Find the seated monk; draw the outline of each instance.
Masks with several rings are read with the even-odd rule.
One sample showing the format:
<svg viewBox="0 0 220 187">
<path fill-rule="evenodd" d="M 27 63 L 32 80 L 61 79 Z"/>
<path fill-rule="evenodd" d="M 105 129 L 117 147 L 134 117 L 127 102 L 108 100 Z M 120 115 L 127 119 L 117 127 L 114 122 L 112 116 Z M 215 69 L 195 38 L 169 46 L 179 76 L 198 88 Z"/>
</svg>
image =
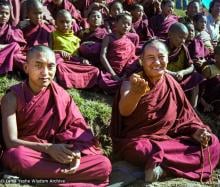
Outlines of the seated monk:
<svg viewBox="0 0 220 187">
<path fill-rule="evenodd" d="M 11 17 L 11 11 L 12 7 L 8 1 L 4 0 L 0 2 L 0 60 L 1 58 L 0 65 L 0 74 L 6 74 L 6 73 L 14 71 L 16 69 L 23 70 L 23 64 L 25 60 L 25 56 L 22 54 L 22 50 L 25 46 L 26 45 L 26 41 L 24 39 L 23 34 L 21 30 L 12 26 Z"/>
<path fill-rule="evenodd" d="M 137 56 L 135 54 L 135 47 L 133 43 L 127 34 L 131 28 L 132 21 L 132 17 L 127 13 L 123 13 L 118 15 L 117 14 L 115 26 L 113 33 L 106 35 L 102 42 L 102 46 L 100 56 L 100 60 L 105 70 L 101 73 L 101 77 L 99 83 L 99 85 L 102 89 L 110 94 L 115 93 L 120 86 L 123 79 L 132 74 L 136 69 Z"/>
<path fill-rule="evenodd" d="M 27 47 L 26 45 L 27 50 L 33 46 L 36 45 L 46 45 L 48 46 L 50 34 L 50 32 L 54 30 L 54 27 L 51 25 L 45 24 L 43 20 L 43 7 L 42 3 L 38 0 L 27 0 L 26 4 L 27 8 L 27 14 L 29 21 L 25 24 L 19 27 L 22 29 L 22 30 L 24 34 L 24 37 L 27 42 Z"/>
<path fill-rule="evenodd" d="M 130 78 L 130 80 L 124 81 L 114 103 L 113 108 L 111 124 L 111 135 L 113 142 L 113 151 L 123 159 L 138 166 L 142 167 L 145 172 L 145 181 L 150 183 L 159 179 L 164 174 L 171 174 L 177 177 L 181 177 L 201 181 L 209 179 L 219 160 L 220 152 L 219 140 L 211 131 L 209 127 L 204 124 L 199 118 L 188 101 L 180 85 L 176 82 L 174 78 L 165 71 L 168 61 L 168 50 L 164 43 L 158 40 L 153 39 L 145 44 L 141 57 L 142 70 L 137 74 L 133 74 Z"/>
<path fill-rule="evenodd" d="M 63 9 L 58 11 L 56 18 L 56 30 L 51 33 L 51 37 L 50 44 L 51 48 L 56 52 L 57 70 L 56 75 L 57 81 L 62 87 L 67 88 L 82 88 L 80 89 L 91 88 L 98 84 L 99 73 L 100 73 L 99 69 L 89 64 L 88 60 L 83 58 L 78 55 L 78 51 L 80 44 L 80 39 L 76 36 L 74 34 L 71 28 L 72 22 L 71 14 L 67 10 Z"/>
<path fill-rule="evenodd" d="M 56 69 L 55 55 L 53 51 L 45 46 L 35 46 L 28 51 L 27 56 L 27 63 L 23 66 L 28 76 L 28 80 L 13 86 L 9 90 L 7 94 L 3 97 L 1 105 L 2 121 L 2 128 L 4 136 L 5 149 L 2 156 L 1 161 L 5 168 L 9 169 L 12 173 L 25 178 L 44 179 L 62 179 L 66 182 L 61 186 L 106 186 L 108 183 L 108 179 L 111 169 L 111 165 L 108 159 L 102 154 L 97 141 L 78 109 L 76 105 L 66 91 L 53 81 Z"/>
</svg>

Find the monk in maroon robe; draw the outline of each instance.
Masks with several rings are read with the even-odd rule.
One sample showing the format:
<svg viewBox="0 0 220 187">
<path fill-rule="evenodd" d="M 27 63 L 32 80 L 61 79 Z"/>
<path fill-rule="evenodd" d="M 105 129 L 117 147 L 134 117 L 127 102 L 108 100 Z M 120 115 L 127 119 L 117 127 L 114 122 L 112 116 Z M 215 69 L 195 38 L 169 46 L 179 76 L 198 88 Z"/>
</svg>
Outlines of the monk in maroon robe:
<svg viewBox="0 0 220 187">
<path fill-rule="evenodd" d="M 16 28 L 10 24 L 10 6 L 9 2 L 5 1 L 1 2 L 0 3 L 1 16 L 5 18 L 0 21 L 0 60 L 1 58 L 0 67 L 0 74 L 4 74 L 8 72 L 12 72 L 13 70 L 19 68 L 17 69 L 23 70 L 22 64 L 23 64 L 25 60 L 25 56 L 22 54 L 22 50 L 26 44 L 26 42 L 24 39 L 23 34 L 21 30 Z"/>
<path fill-rule="evenodd" d="M 116 21 L 115 28 L 113 32 L 105 37 L 102 43 L 102 47 L 100 57 L 101 62 L 104 68 L 105 68 L 101 76 L 99 84 L 101 88 L 110 93 L 115 93 L 119 87 L 121 83 L 121 81 L 135 71 L 138 66 L 137 60 L 137 56 L 135 54 L 136 49 L 133 43 L 129 37 L 127 33 L 128 33 L 131 27 L 131 23 L 132 19 L 131 16 L 125 13 L 126 14 L 121 14 L 117 16 Z M 127 24 L 129 26 L 122 26 L 122 24 L 125 25 Z"/>
<path fill-rule="evenodd" d="M 51 32 L 54 30 L 53 26 L 45 24 L 43 21 L 43 6 L 39 1 L 31 0 L 27 0 L 27 2 L 26 3 L 28 12 L 27 13 L 30 20 L 25 26 L 21 28 L 24 34 L 24 37 L 27 42 L 26 50 L 27 48 L 27 50 L 32 47 L 36 45 L 49 45 L 49 41 L 50 33 Z"/>
<path fill-rule="evenodd" d="M 132 26 L 134 30 L 139 36 L 140 42 L 146 41 L 154 36 L 153 31 L 149 28 L 148 21 L 147 17 L 144 15 L 144 11 L 143 6 L 139 4 L 134 4 L 131 9 L 132 21 Z"/>
<path fill-rule="evenodd" d="M 81 31 L 78 36 L 81 38 L 81 44 L 79 50 L 80 55 L 85 58 L 89 60 L 93 65 L 100 67 L 100 62 L 98 58 L 97 60 L 97 56 L 100 56 L 101 46 L 102 41 L 107 34 L 108 34 L 106 29 L 102 27 L 103 21 L 102 13 L 96 10 L 91 12 L 90 13 L 88 18 L 89 28 Z"/>
<path fill-rule="evenodd" d="M 47 7 L 51 14 L 54 19 L 56 18 L 56 15 L 59 10 L 64 9 L 69 11 L 72 17 L 75 21 L 73 24 L 73 30 L 75 33 L 79 31 L 80 30 L 80 26 L 85 27 L 85 26 L 87 27 L 88 26 L 85 20 L 83 19 L 79 10 L 77 10 L 73 4 L 67 0 L 56 1 L 52 0 L 47 0 L 45 4 L 46 8 Z"/>
<path fill-rule="evenodd" d="M 156 181 L 165 174 L 171 174 L 178 177 L 182 177 L 194 180 L 206 180 L 210 178 L 213 170 L 219 162 L 220 152 L 219 142 L 216 136 L 212 134 L 208 126 L 204 125 L 191 106 L 179 84 L 165 71 L 168 61 L 168 51 L 166 46 L 160 40 L 151 40 L 145 46 L 141 57 L 142 71 L 137 74 L 133 74 L 130 78 L 130 81 L 124 81 L 113 105 L 111 125 L 111 135 L 113 142 L 113 146 L 114 152 L 118 154 L 121 158 L 145 169 L 145 182 L 151 182 Z"/>
<path fill-rule="evenodd" d="M 206 61 L 206 60 L 210 58 L 210 56 L 208 48 L 205 47 L 203 41 L 197 38 L 195 38 L 195 29 L 193 24 L 190 23 L 186 24 L 189 34 L 185 44 L 188 49 L 190 56 L 193 61 L 195 67 L 198 72 L 201 72 L 205 64 L 207 64 Z"/>
<path fill-rule="evenodd" d="M 171 0 L 163 0 L 161 6 L 162 10 L 161 14 L 154 16 L 151 19 L 150 17 L 149 24 L 150 27 L 153 31 L 155 36 L 156 36 L 162 39 L 167 39 L 168 35 L 168 32 L 171 25 L 177 22 L 178 22 L 178 17 L 172 14 L 173 12 L 174 6 L 174 2 Z"/>
<path fill-rule="evenodd" d="M 74 102 L 65 90 L 58 85 L 53 80 L 56 69 L 55 55 L 52 50 L 45 46 L 34 46 L 27 54 L 27 62 L 24 67 L 25 71 L 28 75 L 28 80 L 11 87 L 2 100 L 2 127 L 4 134 L 5 149 L 1 160 L 4 167 L 8 169 L 15 174 L 21 177 L 39 179 L 62 179 L 65 183 L 53 185 L 72 186 L 106 186 L 108 183 L 108 179 L 111 169 L 111 165 L 108 159 L 102 155 L 96 139 L 92 134 L 91 130 L 86 123 Z"/>
</svg>

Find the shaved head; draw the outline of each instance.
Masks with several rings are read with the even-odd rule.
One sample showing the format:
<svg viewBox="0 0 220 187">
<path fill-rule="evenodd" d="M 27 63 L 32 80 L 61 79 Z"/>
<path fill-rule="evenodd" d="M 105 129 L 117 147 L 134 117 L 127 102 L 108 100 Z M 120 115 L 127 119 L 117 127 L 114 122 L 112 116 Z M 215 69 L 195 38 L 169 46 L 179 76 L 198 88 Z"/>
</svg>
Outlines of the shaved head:
<svg viewBox="0 0 220 187">
<path fill-rule="evenodd" d="M 72 18 L 72 17 L 69 11 L 65 10 L 66 9 L 62 9 L 58 11 L 56 15 L 56 19 L 62 16 L 68 16 Z"/>
<path fill-rule="evenodd" d="M 34 8 L 43 7 L 43 6 L 40 0 L 27 0 L 26 4 L 27 2 L 27 10 L 30 11 Z"/>
<path fill-rule="evenodd" d="M 41 53 L 41 52 L 46 54 L 46 56 L 50 59 L 55 61 L 55 55 L 53 51 L 48 47 L 43 45 L 38 45 L 33 47 L 27 52 L 26 62 L 27 61 L 28 63 L 33 57 L 36 53 Z"/>
<path fill-rule="evenodd" d="M 183 23 L 177 22 L 178 23 L 174 23 L 173 26 L 172 24 L 168 32 L 170 34 L 184 33 L 188 34 L 188 29 L 187 28 Z"/>
</svg>

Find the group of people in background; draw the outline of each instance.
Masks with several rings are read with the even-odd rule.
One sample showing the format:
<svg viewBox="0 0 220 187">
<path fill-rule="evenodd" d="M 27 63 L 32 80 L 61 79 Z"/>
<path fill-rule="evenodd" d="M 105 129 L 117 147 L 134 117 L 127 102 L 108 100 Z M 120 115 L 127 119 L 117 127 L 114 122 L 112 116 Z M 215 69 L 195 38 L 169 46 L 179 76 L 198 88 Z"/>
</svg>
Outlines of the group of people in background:
<svg viewBox="0 0 220 187">
<path fill-rule="evenodd" d="M 113 125 L 112 130 L 113 145 L 124 159 L 137 165 L 145 165 L 145 181 L 150 182 L 160 179 L 162 168 L 175 175 L 197 180 L 209 178 L 212 171 L 217 164 L 219 155 L 216 147 L 218 141 L 208 128 L 200 120 L 192 108 L 211 113 L 219 119 L 220 113 L 220 47 L 219 43 L 220 11 L 220 0 L 213 0 L 210 4 L 209 10 L 205 11 L 199 0 L 192 0 L 187 4 L 186 15 L 182 17 L 176 16 L 174 10 L 175 4 L 174 0 L 82 0 L 73 2 L 69 0 L 0 0 L 0 75 L 14 74 L 24 77 L 29 77 L 29 82 L 10 89 L 9 95 L 3 99 L 3 106 L 14 106 L 14 109 L 2 109 L 3 123 L 13 125 L 15 118 L 9 120 L 11 113 L 17 114 L 21 113 L 22 117 L 17 119 L 16 125 L 21 125 L 17 132 L 13 132 L 12 127 L 2 132 L 9 135 L 4 137 L 6 147 L 10 149 L 3 154 L 3 163 L 14 172 L 29 177 L 39 176 L 40 179 L 50 173 L 49 178 L 63 178 L 66 172 L 74 175 L 74 180 L 68 175 L 67 180 L 74 183 L 89 183 L 104 186 L 108 184 L 108 178 L 111 169 L 109 161 L 106 157 L 102 156 L 96 141 L 75 105 L 59 86 L 64 88 L 89 89 L 93 91 L 102 91 L 106 94 L 116 94 L 118 102 L 113 111 L 117 111 L 112 120 L 117 119 Z M 178 163 L 173 157 L 176 150 L 163 148 L 168 146 L 179 147 L 181 157 L 181 151 L 188 151 L 199 157 L 199 148 L 189 148 L 191 139 L 181 138 L 172 142 L 167 136 L 173 138 L 188 133 L 213 153 L 211 171 L 208 170 L 208 163 L 201 168 L 196 161 L 189 172 L 182 170 L 183 164 L 190 165 L 191 157 L 183 157 L 183 162 Z M 148 94 L 146 101 L 157 108 L 158 113 L 147 114 L 149 124 L 162 131 L 156 131 L 152 128 L 143 130 L 141 121 L 128 125 L 132 120 L 137 119 L 141 105 L 139 101 L 144 103 L 143 95 L 147 93 L 147 84 L 154 94 Z M 31 70 L 36 71 L 44 66 L 48 67 L 47 78 L 39 78 L 44 82 L 40 86 L 34 82 L 34 76 Z M 175 118 L 170 118 L 170 114 L 164 112 L 164 106 L 168 107 L 167 111 L 175 112 L 170 106 L 172 102 L 176 103 L 180 102 L 184 109 L 184 114 L 177 105 Z M 60 114 L 55 118 L 60 124 L 56 128 L 40 122 L 34 123 L 40 116 L 51 125 L 54 121 L 52 115 L 56 110 Z M 25 98 L 29 100 L 40 100 L 46 111 L 39 112 L 31 101 L 26 109 Z M 68 172 L 64 169 L 59 173 L 57 168 L 63 168 L 64 163 L 71 163 L 74 159 L 74 165 Z M 36 131 L 35 126 L 20 133 L 28 123 L 37 124 L 42 131 Z M 44 170 L 44 165 L 48 165 L 50 161 L 44 154 L 49 155 L 58 162 Z M 57 82 L 52 82 L 50 90 L 46 91 L 42 88 L 50 86 L 47 79 L 53 79 Z M 168 106 L 162 101 L 162 95 L 166 98 L 172 98 Z M 63 99 L 50 101 L 51 97 L 56 98 L 57 94 L 63 94 Z M 147 141 L 142 137 L 151 137 L 148 132 L 154 133 L 153 140 Z M 68 144 L 78 142 L 72 153 Z M 143 65 L 154 61 L 164 66 Z M 13 159 L 18 160 L 17 168 L 10 163 Z M 190 103 L 186 101 L 179 89 L 184 91 Z M 36 170 L 29 170 L 41 159 Z M 156 82 L 162 78 L 160 90 Z M 114 124 L 126 124 L 119 129 Z M 186 124 L 193 124 L 190 130 L 186 128 Z M 20 152 L 26 152 L 22 158 L 18 156 Z M 29 87 L 37 92 L 31 95 Z M 135 123 L 141 130 L 135 132 Z M 73 128 L 67 124 L 77 122 Z M 56 102 L 56 106 L 44 104 Z M 154 102 L 153 96 L 161 99 Z M 152 163 L 145 157 L 152 157 Z M 192 120 L 188 121 L 188 116 L 193 116 Z M 127 136 L 128 131 L 135 134 Z M 128 100 L 135 102 L 127 105 Z M 64 108 L 68 115 L 61 112 Z M 81 166 L 78 162 L 82 155 Z M 25 111 L 29 117 L 34 120 L 27 119 Z M 69 111 L 69 107 L 74 109 L 74 112 Z M 166 129 L 160 125 L 167 124 Z M 158 137 L 166 131 L 166 135 Z M 57 158 L 53 154 L 61 154 Z M 18 98 L 10 101 L 9 97 L 14 98 Z M 42 94 L 47 96 L 42 100 Z M 146 108 L 150 111 L 155 111 L 151 108 Z M 162 144 L 155 142 L 163 140 Z M 63 144 L 49 144 L 56 142 Z M 48 131 L 43 130 L 46 126 Z M 29 142 L 39 142 L 35 144 Z M 148 83 L 144 82 L 149 79 Z"/>
</svg>

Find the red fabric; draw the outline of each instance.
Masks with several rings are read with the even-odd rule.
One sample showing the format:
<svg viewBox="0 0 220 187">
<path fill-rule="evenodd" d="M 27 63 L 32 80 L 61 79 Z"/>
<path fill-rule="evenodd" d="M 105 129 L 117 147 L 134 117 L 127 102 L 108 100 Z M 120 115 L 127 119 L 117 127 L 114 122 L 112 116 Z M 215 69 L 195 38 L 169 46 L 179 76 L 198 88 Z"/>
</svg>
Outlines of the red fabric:
<svg viewBox="0 0 220 187">
<path fill-rule="evenodd" d="M 8 44 L 8 46 L 1 50 L 0 51 L 0 57 L 1 61 L 0 66 L 0 74 L 4 74 L 8 72 L 10 72 L 16 69 L 23 71 L 23 64 L 25 61 L 25 56 L 22 52 L 22 48 L 24 48 L 26 44 L 26 42 L 23 36 L 23 34 L 21 30 L 14 27 L 8 24 L 7 24 L 0 27 L 0 44 Z"/>
<path fill-rule="evenodd" d="M 107 54 L 107 58 L 111 66 L 116 73 L 117 75 L 121 76 L 123 75 L 123 71 L 125 71 L 127 65 L 132 64 L 137 58 L 137 56 L 135 54 L 135 47 L 133 43 L 130 39 L 129 36 L 124 35 L 124 36 L 118 39 L 116 38 L 114 34 L 109 34 L 109 42 Z"/>
<path fill-rule="evenodd" d="M 109 34 L 110 39 L 108 47 L 107 55 L 106 55 L 109 62 L 112 68 L 119 77 L 125 76 L 129 76 L 136 71 L 139 67 L 138 63 L 137 62 L 137 57 L 135 54 L 135 47 L 133 43 L 130 38 L 131 37 L 136 36 L 136 34 L 134 33 L 129 33 L 129 36 L 125 35 L 121 38 L 120 39 L 116 39 L 114 34 Z M 111 94 L 116 93 L 121 84 L 121 81 L 117 81 L 113 79 L 111 74 L 107 72 L 101 72 L 101 75 L 99 81 L 99 87 L 100 87 L 107 92 Z"/>
<path fill-rule="evenodd" d="M 143 19 L 145 18 L 141 19 L 140 19 L 135 22 L 132 23 L 132 25 L 134 29 L 139 36 L 140 41 L 146 41 L 152 37 L 154 36 L 153 31 L 149 28 L 148 23 L 148 19 Z"/>
<path fill-rule="evenodd" d="M 27 43 L 24 38 L 23 33 L 20 29 L 14 27 L 9 24 L 7 24 L 0 27 L 0 43 L 3 44 L 7 44 L 12 42 L 16 42 L 22 47 L 24 47 L 26 44 Z"/>
<path fill-rule="evenodd" d="M 79 59 L 72 57 L 69 62 L 65 60 L 59 55 L 61 54 L 56 54 L 57 68 L 56 77 L 58 82 L 62 87 L 67 88 L 90 88 L 96 85 L 97 85 L 100 71 L 99 70 L 99 69 L 91 65 L 84 65 L 79 63 L 81 63 Z"/>
<path fill-rule="evenodd" d="M 209 53 L 208 49 L 206 49 L 202 41 L 198 39 L 194 38 L 196 39 L 192 39 L 194 40 L 188 42 L 186 45 L 188 49 L 190 56 L 192 60 L 198 60 L 198 59 L 207 57 L 209 54 Z"/>
<path fill-rule="evenodd" d="M 17 148 L 12 148 L 5 151 L 1 160 L 5 167 L 10 168 L 13 173 L 18 174 L 26 178 L 41 179 L 49 179 L 47 180 L 56 179 L 60 179 L 65 181 L 65 183 L 59 183 L 55 182 L 54 184 L 50 182 L 44 185 L 50 186 L 83 187 L 95 187 L 97 186 L 102 187 L 107 186 L 109 181 L 108 177 L 111 171 L 111 164 L 109 160 L 105 156 L 101 155 L 87 155 L 82 157 L 80 165 L 75 174 L 67 175 L 59 173 L 61 169 L 68 169 L 69 165 L 62 164 L 55 162 L 47 155 L 43 153 L 38 152 L 25 147 L 21 146 Z"/>
<path fill-rule="evenodd" d="M 20 20 L 20 11 L 21 7 L 20 3 L 21 4 L 20 0 L 8 0 L 11 6 L 11 22 L 13 26 L 16 26 Z"/>
<path fill-rule="evenodd" d="M 27 50 L 32 47 L 36 45 L 44 45 L 48 46 L 49 44 L 50 32 L 52 32 L 53 28 L 50 27 L 45 24 L 42 23 L 37 25 L 31 24 L 28 26 L 22 29 L 24 34 L 24 37 L 27 42 Z"/>
<path fill-rule="evenodd" d="M 9 44 L 4 48 L 0 50 L 0 74 L 4 74 L 10 72 L 14 71 L 13 70 L 15 60 L 15 56 L 20 53 L 20 46 L 15 42 L 13 42 Z M 20 63 L 22 63 L 21 61 Z"/>
<path fill-rule="evenodd" d="M 167 39 L 168 35 L 168 31 L 171 25 L 177 22 L 178 22 L 178 17 L 174 15 L 171 15 L 165 18 L 162 14 L 154 16 L 149 20 L 149 25 L 150 27 L 153 31 L 155 36 L 156 36 L 162 39 Z"/>
<path fill-rule="evenodd" d="M 120 155 L 124 159 L 146 168 L 159 165 L 167 171 L 179 177 L 185 177 L 191 179 L 199 180 L 202 172 L 201 155 L 201 150 L 200 145 L 191 138 L 192 134 L 199 128 L 209 128 L 205 125 L 204 125 L 195 112 L 186 98 L 183 91 L 179 85 L 171 76 L 166 74 L 151 90 L 151 91 L 142 97 L 135 110 L 130 116 L 126 117 L 120 116 L 118 106 L 120 95 L 118 94 L 113 106 L 111 125 L 111 135 L 113 142 L 114 151 Z M 212 165 L 214 169 L 218 163 L 220 150 L 218 139 L 212 134 L 212 141 L 209 147 L 210 151 Z M 211 173 L 209 165 L 207 149 L 205 149 L 204 179 L 209 178 Z"/>
<path fill-rule="evenodd" d="M 72 16 L 76 21 L 76 24 L 74 21 L 73 26 L 73 30 L 75 33 L 79 31 L 80 29 L 80 27 L 78 26 L 88 27 L 88 25 L 86 21 L 86 20 L 83 19 L 80 13 L 80 11 L 78 11 L 72 3 L 67 0 L 63 0 L 62 4 L 59 6 L 58 6 L 51 1 L 53 0 L 47 0 L 47 2 L 45 4 L 50 12 L 53 18 L 55 19 L 56 17 L 57 12 L 62 9 L 64 9 L 68 11 L 69 11 Z"/>
<path fill-rule="evenodd" d="M 96 43 L 90 44 L 84 44 L 80 46 L 79 51 L 80 55 L 85 58 L 89 60 L 92 64 L 99 67 L 101 66 L 99 58 L 96 58 L 100 56 L 101 47 L 103 38 L 107 35 L 107 32 L 105 28 L 103 28 L 99 27 L 94 30 L 96 31 L 91 32 L 91 31 L 88 33 L 84 33 L 81 38 L 81 42 L 89 42 L 91 41 Z"/>
<path fill-rule="evenodd" d="M 101 152 L 98 146 L 97 141 L 92 134 L 91 130 L 86 123 L 74 102 L 65 90 L 59 86 L 54 82 L 46 89 L 34 96 L 31 91 L 26 82 L 11 87 L 11 91 L 14 92 L 17 98 L 17 111 L 16 109 L 17 116 L 18 138 L 34 142 L 41 142 L 62 143 L 73 144 L 73 149 L 78 149 L 82 154 L 82 160 L 80 168 L 74 175 L 64 175 L 58 172 L 63 168 L 68 167 L 66 164 L 60 164 L 54 161 L 45 154 L 26 148 L 22 146 L 6 150 L 3 156 L 3 164 L 17 174 L 27 177 L 40 178 L 65 178 L 69 182 L 89 182 L 96 184 L 101 184 L 107 181 L 111 168 L 108 159 L 101 156 Z M 98 175 L 93 175 L 95 173 Z"/>
</svg>

